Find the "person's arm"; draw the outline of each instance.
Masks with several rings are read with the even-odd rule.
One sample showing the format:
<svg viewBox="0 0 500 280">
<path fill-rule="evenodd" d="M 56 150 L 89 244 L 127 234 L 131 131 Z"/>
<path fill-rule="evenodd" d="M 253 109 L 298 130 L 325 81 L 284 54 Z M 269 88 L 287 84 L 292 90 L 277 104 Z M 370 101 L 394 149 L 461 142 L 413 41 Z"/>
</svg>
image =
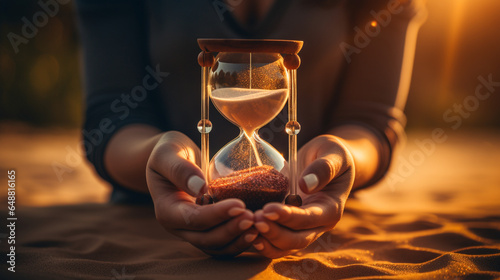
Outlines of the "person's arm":
<svg viewBox="0 0 500 280">
<path fill-rule="evenodd" d="M 230 199 L 214 204 L 201 206 L 194 203 L 195 197 L 206 189 L 205 180 L 199 166 L 199 149 L 192 140 L 180 132 L 168 131 L 163 121 L 154 84 L 162 81 L 153 78 L 151 72 L 158 69 L 158 65 L 148 65 L 147 34 L 144 1 L 78 0 L 77 5 L 85 66 L 85 78 L 87 107 L 83 135 L 88 159 L 95 167 L 98 173 L 116 188 L 124 188 L 138 192 L 149 193 L 154 204 L 157 219 L 165 229 L 189 242 L 209 254 L 220 255 L 236 255 L 248 248 L 253 240 L 245 237 L 248 235 L 256 237 L 256 230 L 252 228 L 254 214 L 246 210 L 243 201 L 235 199 Z M 132 90 L 141 86 L 148 88 L 146 98 L 133 99 Z"/>
<path fill-rule="evenodd" d="M 121 185 L 133 190 L 140 192 L 149 192 L 146 180 L 145 169 L 148 160 L 153 149 L 162 135 L 160 130 L 151 126 L 140 124 L 136 124 L 125 127 L 117 132 L 109 142 L 105 151 L 104 162 L 105 167 L 109 175 L 117 182 Z"/>
<path fill-rule="evenodd" d="M 350 125 L 346 125 L 335 128 L 330 131 L 330 134 L 334 135 L 342 139 L 352 156 L 356 170 L 352 189 L 354 190 L 365 185 L 375 176 L 383 149 L 382 148 L 381 139 L 378 137 L 370 130 L 361 126 Z"/>
<path fill-rule="evenodd" d="M 145 177 L 146 161 L 158 136 L 155 136 L 165 127 L 160 112 L 156 89 L 161 81 L 154 78 L 151 73 L 156 67 L 149 64 L 147 52 L 147 33 L 144 4 L 142 1 L 78 0 L 76 4 L 84 65 L 86 111 L 82 133 L 87 157 L 94 166 L 98 174 L 117 188 L 123 187 L 142 192 L 148 192 Z M 135 99 L 132 90 L 143 86 L 146 92 L 146 98 Z"/>
<path fill-rule="evenodd" d="M 298 159 L 303 169 L 299 185 L 304 201 L 302 207 L 296 207 L 274 203 L 269 204 L 255 214 L 255 226 L 261 235 L 253 243 L 254 247 L 267 257 L 278 257 L 292 253 L 311 244 L 326 231 L 332 229 L 341 218 L 346 201 L 352 188 L 359 188 L 373 184 L 384 175 L 388 167 L 393 150 L 404 135 L 404 116 L 402 112 L 408 90 L 417 32 L 420 21 L 416 12 L 421 1 L 415 0 L 410 2 L 399 15 L 393 15 L 390 23 L 384 27 L 359 54 L 354 54 L 347 68 L 344 86 L 335 108 L 336 113 L 331 115 L 331 129 L 328 134 L 318 136 L 307 143 L 300 149 Z M 361 9 L 360 12 L 365 12 L 368 16 L 356 26 L 365 28 L 371 9 Z M 364 3 L 384 2 L 388 1 L 365 1 Z M 364 1 L 354 1 L 360 4 Z"/>
<path fill-rule="evenodd" d="M 415 0 L 411 1 L 396 0 L 392 1 L 363 1 L 358 1 L 360 7 L 354 7 L 356 11 L 353 15 L 353 25 L 364 31 L 374 19 L 373 14 L 377 14 L 377 28 L 370 28 L 374 35 L 368 34 L 369 41 L 367 45 L 359 46 L 354 39 L 354 33 L 350 45 L 359 49 L 359 53 L 346 53 L 347 70 L 341 92 L 331 119 L 331 124 L 334 128 L 329 133 L 344 138 L 350 147 L 356 166 L 356 179 L 352 190 L 372 185 L 381 179 L 388 169 L 394 152 L 398 146 L 405 138 L 404 127 L 407 121 L 403 112 L 405 106 L 410 84 L 418 30 L 426 17 L 425 0 Z"/>
</svg>

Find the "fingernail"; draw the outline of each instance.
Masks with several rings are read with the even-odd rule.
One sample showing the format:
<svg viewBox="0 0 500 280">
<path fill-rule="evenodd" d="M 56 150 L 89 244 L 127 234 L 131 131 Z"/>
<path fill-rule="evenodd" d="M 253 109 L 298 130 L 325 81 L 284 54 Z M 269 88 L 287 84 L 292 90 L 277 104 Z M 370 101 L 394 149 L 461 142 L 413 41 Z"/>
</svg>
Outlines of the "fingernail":
<svg viewBox="0 0 500 280">
<path fill-rule="evenodd" d="M 240 231 L 241 230 L 245 230 L 249 228 L 253 225 L 253 221 L 247 220 L 242 220 L 239 224 Z"/>
<path fill-rule="evenodd" d="M 274 212 L 269 212 L 271 213 L 267 213 L 263 214 L 263 216 L 272 221 L 275 221 L 279 219 L 279 215 L 278 214 Z"/>
<path fill-rule="evenodd" d="M 263 243 L 255 243 L 257 244 L 253 244 L 254 248 L 260 251 L 264 249 L 264 247 Z"/>
<path fill-rule="evenodd" d="M 263 222 L 259 222 L 255 224 L 255 226 L 259 232 L 264 233 L 268 232 L 270 228 L 269 227 L 267 224 L 268 223 Z"/>
<path fill-rule="evenodd" d="M 258 236 L 257 234 L 252 234 L 250 233 L 246 235 L 245 236 L 244 238 L 247 243 L 249 243 L 256 239 L 257 235 Z"/>
<path fill-rule="evenodd" d="M 200 191 L 203 187 L 205 184 L 205 180 L 200 177 L 196 175 L 194 175 L 190 177 L 187 184 L 188 188 L 196 195 L 198 195 Z"/>
<path fill-rule="evenodd" d="M 308 191 L 312 191 L 313 190 L 317 187 L 319 182 L 318 177 L 314 174 L 308 174 L 303 177 L 303 179 L 307 187 Z"/>
<path fill-rule="evenodd" d="M 232 217 L 238 216 L 239 215 L 244 212 L 245 212 L 245 209 L 243 208 L 238 207 L 234 207 L 232 208 L 228 211 L 228 215 Z"/>
</svg>

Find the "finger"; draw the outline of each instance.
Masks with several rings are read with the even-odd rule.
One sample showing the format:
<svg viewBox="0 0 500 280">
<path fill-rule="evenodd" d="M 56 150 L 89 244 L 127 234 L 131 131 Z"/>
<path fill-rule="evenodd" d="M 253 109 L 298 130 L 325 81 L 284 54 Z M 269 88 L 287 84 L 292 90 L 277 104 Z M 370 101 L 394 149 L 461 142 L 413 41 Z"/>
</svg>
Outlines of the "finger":
<svg viewBox="0 0 500 280">
<path fill-rule="evenodd" d="M 178 235 L 198 248 L 213 250 L 223 248 L 238 238 L 244 232 L 251 228 L 254 223 L 254 216 L 252 212 L 247 209 L 244 213 L 235 218 L 229 220 L 225 223 L 219 225 L 206 231 L 178 230 Z"/>
<path fill-rule="evenodd" d="M 340 155 L 336 154 L 330 154 L 319 158 L 315 160 L 305 168 L 299 181 L 299 186 L 304 193 L 311 193 L 319 191 L 322 189 L 336 177 L 340 175 L 347 170 L 347 169 L 344 163 L 344 159 Z"/>
<path fill-rule="evenodd" d="M 199 157 L 199 153 L 195 144 L 189 138 L 175 134 L 167 134 L 155 148 L 148 162 L 147 174 L 148 184 L 153 197 L 161 195 L 161 189 L 167 186 L 182 190 L 194 196 L 205 191 L 206 187 L 205 179 L 201 170 L 196 163 Z M 165 186 L 165 182 L 170 182 L 171 184 Z"/>
<path fill-rule="evenodd" d="M 324 231 L 324 227 L 320 227 L 303 230 L 294 230 L 284 227 L 277 223 L 270 221 L 263 216 L 262 213 L 256 213 L 255 222 L 255 227 L 259 232 L 259 234 L 271 243 L 276 248 L 287 251 L 289 250 L 302 249 L 306 247 L 314 241 Z"/>
<path fill-rule="evenodd" d="M 182 196 L 189 196 L 185 193 L 179 191 L 155 202 L 155 209 L 157 220 L 167 229 L 193 230 L 200 231 L 204 231 L 214 227 L 244 213 L 246 208 L 244 203 L 238 199 L 227 199 L 214 204 L 199 206 L 192 201 L 188 202 L 182 201 Z"/>
<path fill-rule="evenodd" d="M 285 205 L 278 203 L 270 203 L 264 206 L 262 214 L 267 220 L 275 222 L 290 229 L 297 230 L 303 230 L 321 227 L 333 228 L 340 219 L 341 217 L 341 205 L 331 197 L 323 193 L 320 193 L 309 196 L 302 207 L 297 207 Z"/>
<path fill-rule="evenodd" d="M 183 157 L 183 152 L 176 153 L 173 151 L 169 151 L 163 155 L 160 159 L 156 159 L 157 163 L 151 165 L 150 172 L 155 173 L 147 176 L 148 180 L 148 185 L 153 196 L 160 190 L 165 187 L 172 187 L 183 191 L 193 196 L 197 196 L 199 193 L 203 193 L 205 191 L 206 185 L 201 169 L 197 165 Z M 166 182 L 172 183 L 167 185 Z M 151 178 L 154 180 L 149 180 Z"/>
<path fill-rule="evenodd" d="M 282 250 L 272 245 L 268 240 L 261 236 L 259 236 L 252 244 L 252 245 L 256 250 L 257 252 L 266 257 L 271 259 L 278 258 L 288 255 L 289 255 L 299 250 Z"/>
<path fill-rule="evenodd" d="M 224 247 L 216 250 L 204 249 L 202 250 L 206 253 L 213 256 L 226 257 L 236 256 L 242 252 L 247 250 L 252 247 L 252 242 L 256 239 L 258 235 L 258 231 L 254 228 L 250 228 L 250 229 L 244 232 L 235 240 L 230 243 Z"/>
<path fill-rule="evenodd" d="M 350 169 L 352 164 L 352 157 L 342 142 L 333 136 L 328 136 L 324 135 L 316 141 L 314 140 L 307 144 L 301 152 L 303 160 L 302 165 L 306 166 L 299 181 L 299 186 L 304 193 L 313 193 L 322 189 L 334 179 L 340 176 Z"/>
</svg>

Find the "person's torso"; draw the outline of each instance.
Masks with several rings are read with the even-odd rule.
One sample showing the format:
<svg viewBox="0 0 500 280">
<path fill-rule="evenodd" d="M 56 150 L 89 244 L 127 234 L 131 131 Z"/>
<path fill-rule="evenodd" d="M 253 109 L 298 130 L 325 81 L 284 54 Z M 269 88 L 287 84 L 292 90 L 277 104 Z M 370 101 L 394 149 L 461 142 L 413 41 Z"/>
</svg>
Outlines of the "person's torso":
<svg viewBox="0 0 500 280">
<path fill-rule="evenodd" d="M 171 73 L 161 84 L 164 113 L 169 125 L 169 129 L 181 131 L 196 141 L 201 137 L 195 126 L 200 118 L 200 99 L 201 71 L 196 59 L 200 51 L 197 42 L 197 38 L 246 38 L 303 40 L 304 45 L 300 53 L 302 63 L 298 71 L 298 119 L 302 126 L 299 136 L 299 145 L 326 131 L 325 117 L 332 114 L 334 97 L 343 71 L 345 59 L 339 45 L 346 40 L 349 33 L 349 14 L 345 0 L 334 1 L 276 0 L 274 5 L 268 7 L 269 13 L 263 12 L 249 27 L 241 22 L 249 17 L 241 16 L 236 17 L 231 13 L 246 0 L 218 1 L 209 0 L 193 1 L 172 1 L 150 0 L 147 5 L 150 18 L 149 42 L 151 65 L 159 64 L 161 71 Z M 282 113 L 259 131 L 262 138 L 282 151 L 286 151 L 287 136 L 283 129 L 288 117 L 285 108 Z M 238 129 L 218 113 L 212 105 L 210 113 L 213 129 L 210 135 L 214 147 L 222 147 L 228 140 L 228 135 L 234 134 L 234 139 L 238 134 Z"/>
</svg>

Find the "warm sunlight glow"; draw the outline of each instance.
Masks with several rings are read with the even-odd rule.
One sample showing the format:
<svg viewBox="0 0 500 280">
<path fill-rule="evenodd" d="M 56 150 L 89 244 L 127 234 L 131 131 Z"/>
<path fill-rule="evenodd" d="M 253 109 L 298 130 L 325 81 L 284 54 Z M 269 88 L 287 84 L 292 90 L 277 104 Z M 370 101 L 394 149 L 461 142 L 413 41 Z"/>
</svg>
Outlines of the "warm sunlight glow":
<svg viewBox="0 0 500 280">
<path fill-rule="evenodd" d="M 30 73 L 30 82 L 35 93 L 36 93 L 42 96 L 49 94 L 51 89 L 53 89 L 59 79 L 60 71 L 60 66 L 59 62 L 53 55 L 43 54 L 38 57 L 35 61 L 31 69 Z"/>
<path fill-rule="evenodd" d="M 454 68 L 456 56 L 459 48 L 458 43 L 460 39 L 461 29 L 465 13 L 466 0 L 456 0 L 451 7 L 452 8 L 449 25 L 449 30 L 446 42 L 445 49 L 445 55 L 443 65 L 443 69 L 441 83 L 441 101 L 445 102 L 448 99 L 451 92 L 448 90 L 454 73 L 455 67 Z"/>
</svg>

